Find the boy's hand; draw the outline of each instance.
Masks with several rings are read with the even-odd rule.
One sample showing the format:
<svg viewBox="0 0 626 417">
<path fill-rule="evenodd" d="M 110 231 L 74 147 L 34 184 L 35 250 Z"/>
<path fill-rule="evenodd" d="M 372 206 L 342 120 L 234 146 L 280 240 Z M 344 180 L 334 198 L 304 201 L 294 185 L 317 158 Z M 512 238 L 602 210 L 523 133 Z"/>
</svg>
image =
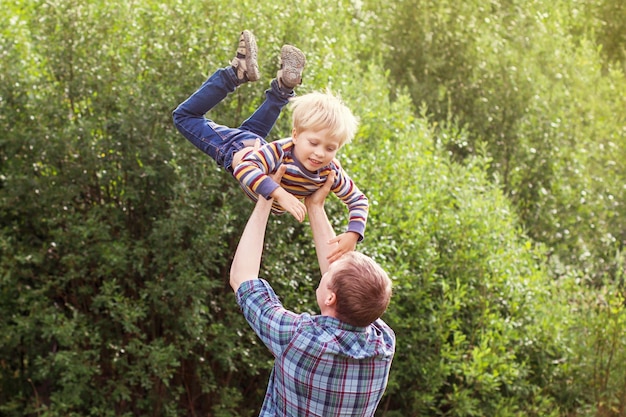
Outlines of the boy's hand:
<svg viewBox="0 0 626 417">
<path fill-rule="evenodd" d="M 329 241 L 329 244 L 337 244 L 336 246 L 327 257 L 329 263 L 334 262 L 346 253 L 355 250 L 358 241 L 359 235 L 354 232 L 346 232 L 337 236 Z"/>
<path fill-rule="evenodd" d="M 307 210 L 304 204 L 294 196 L 285 190 L 281 187 L 278 187 L 270 196 L 276 200 L 280 205 L 284 209 L 294 216 L 294 218 L 300 222 L 302 222 L 305 218 Z"/>
</svg>

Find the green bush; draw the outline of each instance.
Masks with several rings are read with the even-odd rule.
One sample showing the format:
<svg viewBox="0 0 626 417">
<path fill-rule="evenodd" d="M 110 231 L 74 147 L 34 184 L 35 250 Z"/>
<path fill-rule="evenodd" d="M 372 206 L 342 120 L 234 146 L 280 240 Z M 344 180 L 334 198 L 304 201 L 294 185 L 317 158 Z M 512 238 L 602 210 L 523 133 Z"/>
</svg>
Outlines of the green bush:
<svg viewBox="0 0 626 417">
<path fill-rule="evenodd" d="M 395 84 L 408 87 L 414 103 L 425 103 L 433 120 L 443 125 L 453 119 L 468 132 L 461 138 L 446 144 L 459 160 L 479 151 L 477 143 L 485 143 L 492 160 L 489 171 L 496 173 L 507 195 L 511 198 L 529 236 L 547 245 L 557 262 L 585 271 L 591 280 L 601 280 L 606 273 L 616 274 L 615 253 L 624 245 L 623 170 L 623 151 L 626 139 L 624 111 L 626 90 L 623 68 L 624 26 L 624 6 L 619 2 L 608 0 L 600 2 L 501 2 L 405 1 L 386 3 L 376 1 L 366 2 L 377 18 L 373 27 Z"/>
<path fill-rule="evenodd" d="M 398 335 L 398 350 L 384 409 L 391 415 L 538 415 L 558 415 L 559 406 L 554 400 L 547 380 L 557 377 L 552 362 L 561 358 L 564 348 L 559 339 L 552 339 L 552 319 L 539 316 L 541 304 L 550 301 L 551 293 L 548 278 L 536 263 L 541 254 L 519 230 L 513 208 L 496 185 L 487 179 L 489 157 L 474 157 L 466 167 L 449 161 L 445 147 L 449 140 L 461 140 L 465 132 L 450 125 L 434 130 L 425 117 L 415 118 L 411 103 L 406 94 L 391 103 L 376 89 L 358 91 L 361 107 L 363 125 L 356 145 L 349 150 L 350 169 L 365 185 L 372 204 L 367 238 L 362 249 L 377 259 L 392 273 L 395 285 L 393 302 L 386 317 Z M 386 80 L 379 78 L 372 81 L 364 80 L 364 85 L 383 85 Z"/>
<path fill-rule="evenodd" d="M 623 72 L 601 63 L 593 42 L 572 42 L 568 28 L 585 28 L 585 19 L 557 13 L 552 21 L 538 11 L 549 6 L 556 12 L 567 10 L 562 3 L 500 4 L 415 2 L 265 2 L 254 5 L 171 1 L 116 2 L 51 1 L 7 2 L 0 12 L 0 103 L 0 378 L 0 414 L 8 416 L 250 416 L 258 414 L 273 359 L 244 322 L 228 283 L 228 268 L 241 231 L 252 206 L 228 175 L 176 133 L 170 112 L 216 68 L 229 62 L 241 26 L 252 28 L 258 38 L 263 82 L 246 85 L 210 113 L 213 119 L 232 126 L 244 120 L 262 100 L 283 43 L 294 43 L 306 52 L 308 63 L 301 92 L 328 87 L 338 91 L 362 121 L 357 139 L 341 151 L 340 160 L 372 201 L 365 241 L 358 248 L 381 262 L 394 278 L 395 296 L 385 317 L 398 334 L 398 351 L 379 415 L 520 416 L 623 414 L 623 274 L 622 242 L 623 202 L 623 114 L 612 110 L 623 104 Z M 271 217 L 261 275 L 270 279 L 288 308 L 317 312 L 313 289 L 319 277 L 309 228 L 287 216 Z M 338 231 L 346 226 L 345 208 L 332 197 L 327 208 Z M 290 134 L 288 113 L 277 124 L 270 140 Z M 565 47 L 554 57 L 553 42 Z M 599 93 L 586 99 L 591 84 Z"/>
</svg>

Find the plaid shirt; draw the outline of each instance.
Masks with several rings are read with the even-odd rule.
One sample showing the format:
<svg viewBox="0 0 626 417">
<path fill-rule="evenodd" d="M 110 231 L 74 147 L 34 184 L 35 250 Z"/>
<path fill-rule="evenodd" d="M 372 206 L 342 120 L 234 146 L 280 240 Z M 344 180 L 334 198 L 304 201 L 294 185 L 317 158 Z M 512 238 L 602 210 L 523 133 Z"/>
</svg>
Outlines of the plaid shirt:
<svg viewBox="0 0 626 417">
<path fill-rule="evenodd" d="M 395 349 L 395 335 L 391 328 L 380 319 L 367 327 L 354 327 L 328 316 L 304 314 L 296 314 L 284 308 L 269 283 L 260 278 L 243 282 L 236 293 L 237 301 L 250 325 L 275 357 L 275 361 L 260 416 L 289 416 L 296 417 L 321 416 L 325 417 L 342 416 L 373 416 L 386 387 L 391 364 Z"/>
</svg>

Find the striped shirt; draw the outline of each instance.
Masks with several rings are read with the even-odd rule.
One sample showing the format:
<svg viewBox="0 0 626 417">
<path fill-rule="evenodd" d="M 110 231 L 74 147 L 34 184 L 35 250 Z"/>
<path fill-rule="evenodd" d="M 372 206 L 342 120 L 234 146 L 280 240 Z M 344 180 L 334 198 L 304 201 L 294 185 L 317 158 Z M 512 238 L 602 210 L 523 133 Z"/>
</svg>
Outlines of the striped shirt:
<svg viewBox="0 0 626 417">
<path fill-rule="evenodd" d="M 327 166 L 315 172 L 308 171 L 295 157 L 293 151 L 294 145 L 290 137 L 268 143 L 245 156 L 235 169 L 233 174 L 239 182 L 243 190 L 255 202 L 258 194 L 268 199 L 270 195 L 279 185 L 268 176 L 276 172 L 280 164 L 285 164 L 287 169 L 281 180 L 280 186 L 293 195 L 300 199 L 310 195 L 323 186 L 331 171 L 335 171 L 336 177 L 331 189 L 334 194 L 349 208 L 349 219 L 348 230 L 360 235 L 359 241 L 363 239 L 369 206 L 368 198 L 361 192 L 336 159 Z M 275 200 L 272 212 L 278 214 L 286 212 Z"/>
<path fill-rule="evenodd" d="M 367 327 L 357 327 L 346 324 L 333 317 L 307 314 L 296 314 L 285 309 L 269 284 L 260 278 L 243 282 L 236 293 L 237 301 L 250 325 L 276 358 L 261 411 L 260 417 L 279 416 L 284 417 L 321 416 L 325 417 L 344 416 L 362 417 L 373 416 L 385 390 L 395 349 L 395 333 L 385 322 L 379 319 Z"/>
</svg>

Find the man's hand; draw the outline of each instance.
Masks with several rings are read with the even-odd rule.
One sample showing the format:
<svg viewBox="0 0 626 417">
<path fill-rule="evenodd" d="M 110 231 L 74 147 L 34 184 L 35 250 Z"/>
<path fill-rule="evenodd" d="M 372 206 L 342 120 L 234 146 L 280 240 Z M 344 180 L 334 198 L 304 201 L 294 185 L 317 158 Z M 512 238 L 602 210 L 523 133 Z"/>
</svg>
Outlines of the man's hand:
<svg viewBox="0 0 626 417">
<path fill-rule="evenodd" d="M 336 245 L 327 256 L 329 263 L 334 262 L 346 253 L 355 250 L 358 241 L 359 235 L 354 232 L 346 232 L 339 235 L 329 241 L 329 244 L 336 244 Z"/>
<path fill-rule="evenodd" d="M 272 180 L 279 184 L 281 183 L 282 177 L 286 171 L 287 167 L 283 164 L 281 164 L 273 175 L 269 175 Z M 257 139 L 255 147 L 259 145 L 259 140 Z"/>
<path fill-rule="evenodd" d="M 322 187 L 309 196 L 305 197 L 305 204 L 308 209 L 315 206 L 323 206 L 327 196 L 329 193 L 335 180 L 336 174 L 334 171 L 331 171 Z"/>
<path fill-rule="evenodd" d="M 358 241 L 359 235 L 353 232 L 347 232 L 334 237 L 328 241 L 329 253 L 325 256 L 329 263 L 331 263 L 340 258 L 343 254 L 356 249 L 356 245 Z M 333 170 L 329 175 L 324 185 L 314 193 L 305 199 L 305 204 L 309 211 L 321 208 L 323 210 L 325 200 L 332 187 L 336 174 Z"/>
</svg>

